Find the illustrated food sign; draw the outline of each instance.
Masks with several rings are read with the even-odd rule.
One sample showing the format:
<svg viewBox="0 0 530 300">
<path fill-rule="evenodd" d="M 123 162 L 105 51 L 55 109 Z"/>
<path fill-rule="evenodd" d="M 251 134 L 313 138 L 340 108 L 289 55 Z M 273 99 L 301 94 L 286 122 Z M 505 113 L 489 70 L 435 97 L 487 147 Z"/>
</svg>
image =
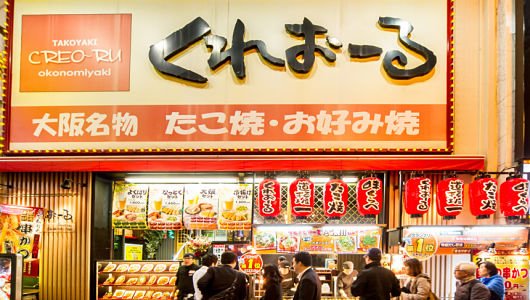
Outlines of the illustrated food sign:
<svg viewBox="0 0 530 300">
<path fill-rule="evenodd" d="M 148 223 L 149 229 L 154 229 L 177 230 L 182 228 L 182 213 L 184 189 L 184 185 L 150 185 L 149 188 Z"/>
<path fill-rule="evenodd" d="M 147 213 L 147 204 L 149 187 L 147 185 L 121 184 L 117 184 L 115 187 L 113 203 L 112 222 L 114 228 L 135 229 L 147 229 L 147 221 L 146 217 Z"/>
<path fill-rule="evenodd" d="M 184 224 L 187 229 L 211 229 L 209 230 L 217 229 L 218 215 L 219 185 L 186 185 L 184 196 L 185 201 L 184 204 Z"/>
<path fill-rule="evenodd" d="M 40 208 L 4 205 L 0 205 L 0 253 L 5 253 L 10 252 L 21 254 L 24 259 L 37 259 L 39 252 L 39 242 L 42 234 L 44 221 L 44 209 Z"/>
<path fill-rule="evenodd" d="M 220 189 L 219 206 L 220 210 L 219 223 L 219 229 L 232 230 L 250 230 L 252 223 L 252 185 L 248 184 L 243 184 L 239 185 L 223 185 Z"/>
<path fill-rule="evenodd" d="M 302 6 L 278 0 L 270 0 L 257 10 L 253 2 L 232 0 L 215 6 L 199 1 L 160 1 L 160 5 L 139 3 L 122 14 L 115 8 L 126 6 L 125 0 L 105 1 L 96 14 L 74 14 L 79 11 L 93 11 L 93 4 L 57 0 L 47 1 L 47 6 L 35 6 L 31 0 L 16 0 L 17 10 L 12 10 L 15 30 L 13 36 L 10 120 L 9 151 L 28 150 L 156 149 L 167 152 L 195 149 L 210 151 L 253 149 L 277 149 L 281 152 L 334 148 L 338 151 L 372 151 L 406 149 L 434 152 L 451 152 L 448 123 L 452 119 L 447 108 L 451 93 L 451 44 L 445 37 L 450 36 L 451 0 L 432 0 L 418 8 L 416 0 L 403 0 L 398 7 L 390 0 L 341 3 L 309 0 Z"/>
</svg>

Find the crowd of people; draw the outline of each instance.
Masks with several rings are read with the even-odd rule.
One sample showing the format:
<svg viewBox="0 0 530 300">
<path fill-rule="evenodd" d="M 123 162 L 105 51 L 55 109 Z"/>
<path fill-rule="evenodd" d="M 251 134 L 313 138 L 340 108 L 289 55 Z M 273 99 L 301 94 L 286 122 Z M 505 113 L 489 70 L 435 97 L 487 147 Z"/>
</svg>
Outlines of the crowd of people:
<svg viewBox="0 0 530 300">
<path fill-rule="evenodd" d="M 380 249 L 371 247 L 363 257 L 365 262 L 364 270 L 357 272 L 352 262 L 347 261 L 342 264 L 342 271 L 337 278 L 337 288 L 339 296 L 343 298 L 358 297 L 362 300 L 388 300 L 394 297 L 400 297 L 404 300 L 425 300 L 438 299 L 432 290 L 431 278 L 423 272 L 421 262 L 413 257 L 404 261 L 404 270 L 408 278 L 401 284 L 393 272 L 381 265 L 382 254 Z M 222 254 L 219 266 L 217 256 L 209 254 L 202 258 L 202 267 L 197 266 L 194 262 L 192 254 L 185 254 L 183 262 L 177 273 L 176 287 L 178 291 L 177 300 L 189 300 L 193 299 L 202 300 L 244 300 L 249 299 L 248 290 L 248 278 L 246 274 L 237 270 L 237 254 L 227 251 Z M 321 283 L 318 275 L 312 267 L 312 258 L 310 253 L 302 251 L 295 254 L 290 263 L 284 256 L 280 256 L 276 265 L 272 264 L 266 265 L 262 268 L 264 294 L 260 300 L 281 300 L 285 296 L 292 296 L 294 300 L 321 300 Z M 504 300 L 504 278 L 498 274 L 497 267 L 492 263 L 487 261 L 479 264 L 478 271 L 481 279 L 476 279 L 477 265 L 471 262 L 464 262 L 457 264 L 454 270 L 454 275 L 457 280 L 454 300 L 480 300 L 499 299 Z"/>
</svg>

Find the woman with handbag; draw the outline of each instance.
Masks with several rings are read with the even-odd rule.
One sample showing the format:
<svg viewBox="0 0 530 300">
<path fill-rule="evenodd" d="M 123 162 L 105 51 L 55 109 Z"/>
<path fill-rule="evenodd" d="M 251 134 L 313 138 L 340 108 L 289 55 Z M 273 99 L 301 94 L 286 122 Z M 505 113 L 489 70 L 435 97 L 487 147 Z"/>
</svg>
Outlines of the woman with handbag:
<svg viewBox="0 0 530 300">
<path fill-rule="evenodd" d="M 263 285 L 265 292 L 261 299 L 262 300 L 282 300 L 282 286 L 281 288 L 282 277 L 277 267 L 273 265 L 268 265 L 263 266 L 263 275 L 264 281 Z"/>
<path fill-rule="evenodd" d="M 404 261 L 405 271 L 408 277 L 404 285 L 401 290 L 401 295 L 403 300 L 425 300 L 431 298 L 431 281 L 430 277 L 426 274 L 422 273 L 422 266 L 419 260 L 414 258 L 411 258 Z"/>
</svg>

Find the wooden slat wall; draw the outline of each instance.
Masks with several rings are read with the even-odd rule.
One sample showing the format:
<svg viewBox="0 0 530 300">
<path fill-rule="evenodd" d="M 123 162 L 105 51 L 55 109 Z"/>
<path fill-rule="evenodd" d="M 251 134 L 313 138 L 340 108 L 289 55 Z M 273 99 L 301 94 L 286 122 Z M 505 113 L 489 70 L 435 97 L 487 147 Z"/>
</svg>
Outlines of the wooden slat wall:
<svg viewBox="0 0 530 300">
<path fill-rule="evenodd" d="M 12 173 L 3 175 L 2 183 L 6 182 L 13 185 L 12 189 L 3 188 L 0 192 L 2 196 L 0 198 L 3 204 L 40 207 L 62 213 L 63 208 L 68 209 L 73 216 L 73 220 L 75 224 L 75 232 L 69 233 L 62 232 L 54 233 L 43 232 L 40 256 L 40 300 L 78 300 L 89 299 L 89 275 L 91 212 L 91 173 Z M 65 178 L 70 178 L 76 183 L 88 183 L 86 188 L 76 184 L 72 184 L 72 190 L 63 190 L 59 186 Z"/>
<path fill-rule="evenodd" d="M 424 272 L 431 277 L 432 290 L 441 300 L 450 299 L 454 299 L 454 295 L 456 287 L 456 281 L 453 270 L 456 265 L 461 262 L 470 262 L 470 255 L 466 254 L 460 254 L 458 255 L 435 255 L 430 259 L 422 263 Z"/>
</svg>

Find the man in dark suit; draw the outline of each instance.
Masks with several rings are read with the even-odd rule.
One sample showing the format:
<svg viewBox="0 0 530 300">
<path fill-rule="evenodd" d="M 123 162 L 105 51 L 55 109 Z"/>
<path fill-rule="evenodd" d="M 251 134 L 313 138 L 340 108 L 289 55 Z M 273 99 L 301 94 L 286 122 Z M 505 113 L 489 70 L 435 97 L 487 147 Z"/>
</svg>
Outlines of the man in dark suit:
<svg viewBox="0 0 530 300">
<path fill-rule="evenodd" d="M 235 280 L 236 289 L 234 298 L 230 300 L 247 300 L 247 282 L 245 274 L 234 269 L 237 262 L 237 257 L 235 253 L 228 251 L 221 254 L 221 265 L 216 267 L 210 267 L 204 276 L 198 281 L 197 285 L 203 296 L 203 300 L 207 300 L 216 295 L 231 287 Z"/>
<path fill-rule="evenodd" d="M 303 251 L 295 254 L 292 260 L 293 266 L 295 270 L 298 275 L 298 284 L 293 300 L 321 300 L 321 283 L 315 271 L 311 268 L 312 262 L 311 255 L 307 252 Z"/>
</svg>

